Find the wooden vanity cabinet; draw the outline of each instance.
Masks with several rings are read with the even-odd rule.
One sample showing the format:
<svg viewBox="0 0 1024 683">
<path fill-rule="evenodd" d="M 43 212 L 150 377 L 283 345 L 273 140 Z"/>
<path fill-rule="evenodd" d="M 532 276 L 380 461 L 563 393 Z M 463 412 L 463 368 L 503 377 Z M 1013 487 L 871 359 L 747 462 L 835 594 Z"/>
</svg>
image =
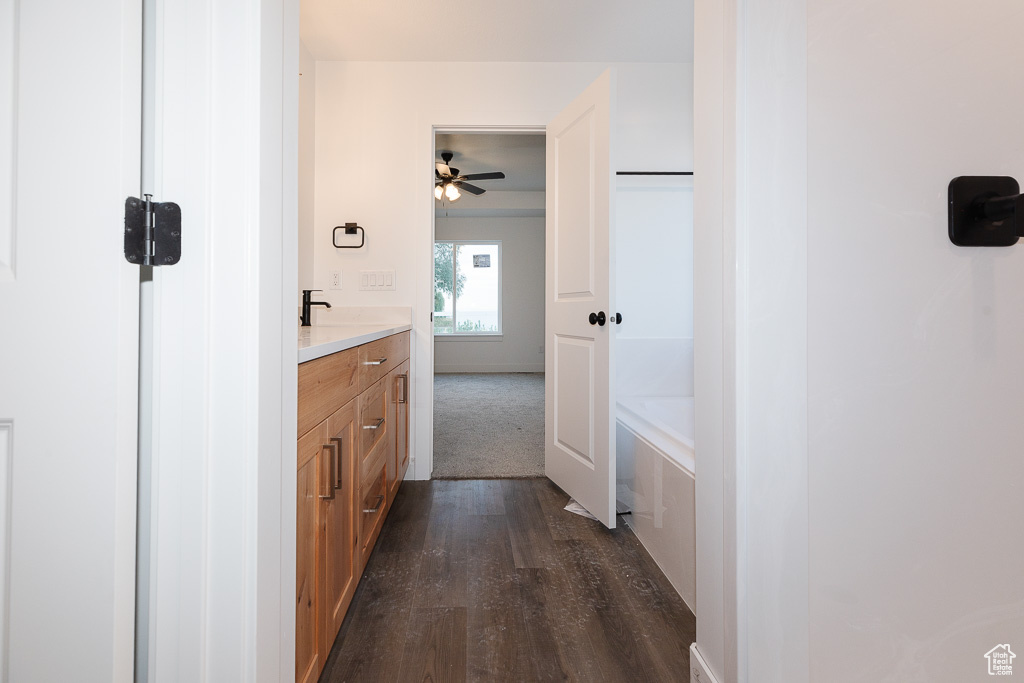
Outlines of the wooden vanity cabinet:
<svg viewBox="0 0 1024 683">
<path fill-rule="evenodd" d="M 298 394 L 296 588 L 296 682 L 315 683 L 319 677 L 408 464 L 408 404 L 397 400 L 408 396 L 409 336 L 408 331 L 300 364 Z"/>
</svg>

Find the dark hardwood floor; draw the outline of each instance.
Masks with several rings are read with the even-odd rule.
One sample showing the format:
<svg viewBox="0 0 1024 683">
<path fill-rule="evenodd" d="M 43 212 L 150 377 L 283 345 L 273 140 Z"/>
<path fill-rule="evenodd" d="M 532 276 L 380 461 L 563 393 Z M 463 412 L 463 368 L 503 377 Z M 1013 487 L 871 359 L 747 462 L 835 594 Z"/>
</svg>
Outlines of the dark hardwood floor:
<svg viewBox="0 0 1024 683">
<path fill-rule="evenodd" d="M 689 647 L 695 638 L 695 618 L 626 525 L 610 532 L 600 524 L 562 510 L 569 497 L 547 479 L 405 482 L 401 487 L 320 679 L 321 683 L 392 681 L 505 681 L 664 682 L 689 680 Z"/>
</svg>

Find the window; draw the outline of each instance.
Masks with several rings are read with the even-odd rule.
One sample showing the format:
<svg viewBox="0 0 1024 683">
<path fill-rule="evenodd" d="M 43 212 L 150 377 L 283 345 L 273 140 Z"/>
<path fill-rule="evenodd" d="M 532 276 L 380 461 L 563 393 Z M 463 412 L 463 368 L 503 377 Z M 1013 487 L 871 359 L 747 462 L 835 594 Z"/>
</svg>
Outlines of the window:
<svg viewBox="0 0 1024 683">
<path fill-rule="evenodd" d="M 435 280 L 434 299 L 434 334 L 439 336 L 472 335 L 498 335 L 502 334 L 501 319 L 501 242 L 436 241 L 434 255 Z"/>
</svg>

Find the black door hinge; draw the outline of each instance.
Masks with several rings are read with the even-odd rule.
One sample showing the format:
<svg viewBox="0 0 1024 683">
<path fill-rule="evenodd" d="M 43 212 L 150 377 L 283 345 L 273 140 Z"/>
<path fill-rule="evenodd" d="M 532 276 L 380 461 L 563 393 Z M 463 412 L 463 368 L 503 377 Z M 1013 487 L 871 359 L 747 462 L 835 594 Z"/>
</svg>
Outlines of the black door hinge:
<svg viewBox="0 0 1024 683">
<path fill-rule="evenodd" d="M 151 202 L 151 194 L 145 194 L 143 199 L 128 197 L 125 202 L 124 254 L 127 261 L 137 265 L 164 266 L 177 264 L 181 255 L 181 211 L 177 204 L 170 202 Z"/>
</svg>

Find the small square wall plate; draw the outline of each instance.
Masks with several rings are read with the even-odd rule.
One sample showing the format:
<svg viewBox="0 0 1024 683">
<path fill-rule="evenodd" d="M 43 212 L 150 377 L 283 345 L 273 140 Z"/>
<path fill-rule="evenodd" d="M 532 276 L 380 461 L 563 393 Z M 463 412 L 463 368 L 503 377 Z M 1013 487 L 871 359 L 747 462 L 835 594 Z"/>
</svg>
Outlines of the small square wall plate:
<svg viewBox="0 0 1024 683">
<path fill-rule="evenodd" d="M 1018 181 L 1010 177 L 998 176 L 960 176 L 950 182 L 948 191 L 949 209 L 949 239 L 957 246 L 978 246 L 997 247 L 1012 246 L 1019 240 L 1015 232 L 1015 222 L 1012 216 L 998 221 L 987 218 L 979 211 L 980 204 L 991 198 L 1016 195 L 1020 193 Z"/>
</svg>

